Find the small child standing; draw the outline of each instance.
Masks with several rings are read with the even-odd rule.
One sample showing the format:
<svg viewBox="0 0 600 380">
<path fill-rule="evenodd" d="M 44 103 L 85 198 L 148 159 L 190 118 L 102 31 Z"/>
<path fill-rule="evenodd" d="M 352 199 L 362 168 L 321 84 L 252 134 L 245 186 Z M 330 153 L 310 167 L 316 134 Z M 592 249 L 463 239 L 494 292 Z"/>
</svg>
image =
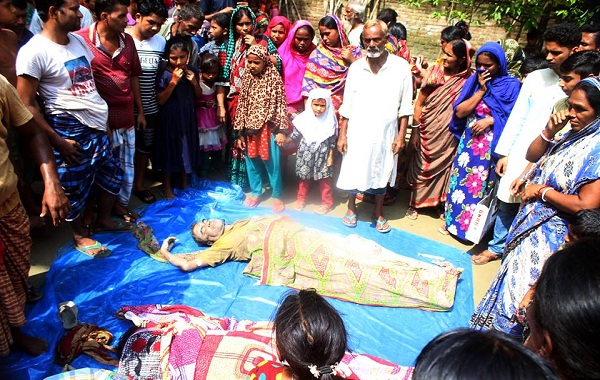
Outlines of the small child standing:
<svg viewBox="0 0 600 380">
<path fill-rule="evenodd" d="M 202 91 L 201 97 L 196 99 L 196 112 L 199 136 L 200 160 L 200 165 L 199 169 L 201 177 L 207 177 L 210 167 L 210 160 L 212 156 L 213 162 L 219 160 L 221 151 L 227 142 L 226 136 L 223 127 L 218 120 L 216 106 L 216 96 L 214 86 L 219 68 L 217 57 L 209 54 L 203 57 L 200 68 L 201 72 L 199 80 L 199 84 Z"/>
<path fill-rule="evenodd" d="M 333 161 L 333 152 L 336 142 L 337 120 L 331 98 L 331 90 L 318 88 L 310 91 L 306 105 L 306 110 L 293 119 L 294 131 L 289 137 L 296 140 L 301 137 L 297 153 L 296 164 L 296 175 L 299 180 L 296 209 L 300 211 L 304 209 L 306 202 L 306 197 L 312 181 L 319 181 L 321 196 L 321 206 L 314 211 L 318 214 L 325 214 L 330 211 L 333 206 L 332 187 Z"/>
<path fill-rule="evenodd" d="M 286 141 L 288 122 L 286 107 L 286 97 L 282 79 L 271 61 L 267 48 L 259 44 L 255 44 L 248 49 L 246 59 L 246 69 L 242 81 L 238 105 L 234 122 L 234 130 L 239 133 L 239 145 L 246 151 L 245 160 L 252 195 L 247 198 L 244 204 L 249 207 L 256 207 L 260 202 L 259 198 L 262 193 L 262 180 L 261 176 L 262 166 L 266 169 L 272 189 L 273 205 L 273 212 L 277 213 L 285 210 L 285 205 L 281 199 L 282 193 L 281 162 L 280 146 Z"/>
<path fill-rule="evenodd" d="M 229 30 L 231 14 L 229 13 L 216 13 L 210 21 L 210 26 L 208 34 L 210 41 L 201 48 L 199 50 L 199 54 L 202 58 L 206 54 L 210 54 L 218 56 L 221 46 L 229 39 Z"/>
<path fill-rule="evenodd" d="M 189 58 L 188 41 L 181 36 L 173 36 L 167 43 L 165 49 L 166 64 L 159 68 L 157 75 L 157 98 L 160 108 L 155 140 L 156 154 L 155 161 L 157 166 L 162 170 L 163 192 L 166 199 L 173 199 L 174 195 L 171 183 L 171 172 L 180 173 L 180 186 L 185 189 L 188 185 L 188 176 L 198 164 L 198 132 L 195 108 L 195 98 L 199 98 L 203 94 L 196 76 L 197 74 L 195 67 L 188 66 Z"/>
</svg>

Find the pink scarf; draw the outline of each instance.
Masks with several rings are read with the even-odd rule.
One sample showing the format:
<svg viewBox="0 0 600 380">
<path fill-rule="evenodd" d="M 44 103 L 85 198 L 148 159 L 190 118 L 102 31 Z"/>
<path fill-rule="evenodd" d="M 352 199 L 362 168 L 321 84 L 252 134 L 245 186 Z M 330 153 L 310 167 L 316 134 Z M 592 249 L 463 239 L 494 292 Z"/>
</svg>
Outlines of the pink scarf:
<svg viewBox="0 0 600 380">
<path fill-rule="evenodd" d="M 314 29 L 309 21 L 303 20 L 298 20 L 293 25 L 285 40 L 278 49 L 279 54 L 281 58 L 283 66 L 283 76 L 287 102 L 288 105 L 294 104 L 298 102 L 302 99 L 302 84 L 307 62 L 311 53 L 316 47 L 312 42 L 306 52 L 301 54 L 294 49 L 294 38 L 297 30 L 302 27 L 307 26 L 312 30 L 314 35 Z"/>
</svg>

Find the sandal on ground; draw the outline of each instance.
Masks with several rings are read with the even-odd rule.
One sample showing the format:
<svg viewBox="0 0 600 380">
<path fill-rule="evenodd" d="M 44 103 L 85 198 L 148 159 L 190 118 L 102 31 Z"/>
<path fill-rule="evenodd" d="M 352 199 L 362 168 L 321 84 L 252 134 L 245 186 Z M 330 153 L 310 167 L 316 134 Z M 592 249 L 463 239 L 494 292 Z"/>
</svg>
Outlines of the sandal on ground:
<svg viewBox="0 0 600 380">
<path fill-rule="evenodd" d="M 130 232 L 134 229 L 133 228 L 134 225 L 128 222 L 122 221 L 115 221 L 116 225 L 112 227 L 96 227 L 96 232 Z"/>
<path fill-rule="evenodd" d="M 293 208 L 297 211 L 303 211 L 305 207 L 305 203 L 303 202 L 297 202 L 296 206 Z"/>
<path fill-rule="evenodd" d="M 247 207 L 254 208 L 258 206 L 259 202 L 259 197 L 257 196 L 250 196 L 245 200 L 243 204 Z"/>
<path fill-rule="evenodd" d="M 475 265 L 481 265 L 486 264 L 492 261 L 499 260 L 501 259 L 501 255 L 497 255 L 491 251 L 486 249 L 478 254 L 475 254 L 471 256 L 471 262 Z"/>
<path fill-rule="evenodd" d="M 378 232 L 383 233 L 387 233 L 391 231 L 391 227 L 388 222 L 387 219 L 382 217 L 382 219 L 380 219 L 378 218 L 376 222 L 376 228 Z"/>
<path fill-rule="evenodd" d="M 342 219 L 342 223 L 346 226 L 351 228 L 355 228 L 357 225 L 357 214 L 349 214 L 349 209 L 345 214 Z"/>
<path fill-rule="evenodd" d="M 331 209 L 331 206 L 322 205 L 318 207 L 314 212 L 319 215 L 324 215 L 328 213 Z"/>
<path fill-rule="evenodd" d="M 144 190 L 136 191 L 131 192 L 140 200 L 144 203 L 149 204 L 156 202 L 156 198 L 152 192 L 146 189 L 142 189 Z"/>
<path fill-rule="evenodd" d="M 111 255 L 112 252 L 101 244 L 100 242 L 96 241 L 94 244 L 87 246 L 82 247 L 76 246 L 75 247 L 76 250 L 84 254 L 93 258 L 105 258 Z M 90 252 L 94 250 L 99 250 L 98 252 L 94 253 Z"/>
<path fill-rule="evenodd" d="M 140 217 L 140 215 L 130 210 L 125 208 L 125 212 L 121 214 L 115 213 L 112 214 L 121 218 L 126 222 L 131 223 L 135 223 Z"/>
<path fill-rule="evenodd" d="M 408 208 L 405 215 L 408 219 L 413 220 L 417 220 L 418 216 L 419 216 L 418 212 L 415 208 L 411 207 L 408 207 Z"/>
<path fill-rule="evenodd" d="M 278 199 L 273 200 L 273 204 L 272 209 L 273 213 L 280 213 L 284 211 L 285 210 L 285 206 L 284 202 Z"/>
<path fill-rule="evenodd" d="M 72 301 L 63 302 L 58 304 L 58 317 L 62 324 L 64 329 L 69 330 L 75 327 L 79 324 L 78 319 L 78 309 L 76 305 Z"/>
<path fill-rule="evenodd" d="M 450 234 L 449 233 L 446 228 L 444 224 L 443 226 L 441 226 L 438 230 L 439 233 L 446 236 Z"/>
</svg>

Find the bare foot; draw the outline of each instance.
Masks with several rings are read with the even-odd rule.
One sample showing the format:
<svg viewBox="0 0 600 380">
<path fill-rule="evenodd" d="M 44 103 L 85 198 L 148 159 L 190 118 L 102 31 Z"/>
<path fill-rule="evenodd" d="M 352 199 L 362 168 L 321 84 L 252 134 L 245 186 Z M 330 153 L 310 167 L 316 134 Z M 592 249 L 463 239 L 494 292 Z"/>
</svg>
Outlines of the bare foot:
<svg viewBox="0 0 600 380">
<path fill-rule="evenodd" d="M 165 199 L 170 200 L 174 199 L 175 197 L 175 195 L 172 189 L 173 188 L 163 186 L 162 192 Z"/>
<path fill-rule="evenodd" d="M 22 332 L 20 328 L 15 328 L 11 327 L 11 334 L 13 338 L 13 343 L 12 347 L 16 350 L 22 351 L 32 356 L 38 356 L 47 352 L 48 350 L 48 344 L 46 340 L 28 335 Z"/>
<path fill-rule="evenodd" d="M 476 265 L 481 265 L 489 263 L 489 262 L 501 259 L 501 255 L 497 255 L 493 252 L 489 250 L 486 249 L 478 254 L 472 255 L 471 258 L 472 263 Z"/>
</svg>

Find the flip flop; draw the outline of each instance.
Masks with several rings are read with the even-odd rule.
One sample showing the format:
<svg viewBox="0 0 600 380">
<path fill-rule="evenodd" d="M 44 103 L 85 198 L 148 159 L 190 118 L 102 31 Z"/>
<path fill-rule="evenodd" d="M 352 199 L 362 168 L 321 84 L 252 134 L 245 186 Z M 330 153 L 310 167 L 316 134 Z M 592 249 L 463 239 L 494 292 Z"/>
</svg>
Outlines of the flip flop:
<svg viewBox="0 0 600 380">
<path fill-rule="evenodd" d="M 75 327 L 79 324 L 77 316 L 78 314 L 78 309 L 76 305 L 72 301 L 63 302 L 58 304 L 58 317 L 62 324 L 64 329 L 69 330 Z"/>
<path fill-rule="evenodd" d="M 84 254 L 93 258 L 105 258 L 111 255 L 112 252 L 101 244 L 100 242 L 96 241 L 95 242 L 95 243 L 91 245 L 83 247 L 75 247 L 76 250 Z M 101 248 L 105 248 L 104 250 L 94 254 L 89 251 L 100 249 L 103 249 Z"/>
<path fill-rule="evenodd" d="M 387 219 L 385 218 L 381 219 L 377 219 L 376 224 L 376 228 L 378 232 L 383 233 L 387 233 L 391 231 L 391 227 L 389 224 Z"/>
<path fill-rule="evenodd" d="M 346 226 L 351 228 L 355 228 L 357 225 L 357 214 L 354 214 L 350 215 L 347 211 L 343 217 L 342 219 L 342 223 Z"/>
<path fill-rule="evenodd" d="M 135 223 L 140 217 L 140 215 L 128 209 L 125 210 L 127 211 L 121 214 L 115 213 L 112 214 L 123 219 L 125 222 L 130 223 Z"/>
<path fill-rule="evenodd" d="M 106 232 L 132 232 L 133 230 L 134 225 L 129 222 L 121 221 L 116 221 L 117 225 L 115 227 L 111 227 L 103 228 L 96 227 L 96 231 L 97 233 Z"/>
<path fill-rule="evenodd" d="M 414 208 L 409 206 L 405 214 L 406 217 L 411 220 L 417 220 L 418 216 L 419 216 L 418 211 Z"/>
<path fill-rule="evenodd" d="M 133 191 L 133 194 L 144 203 L 149 204 L 156 202 L 156 198 L 152 192 L 146 189 L 139 191 Z"/>
<path fill-rule="evenodd" d="M 444 224 L 443 226 L 441 226 L 438 230 L 439 233 L 445 236 L 449 235 L 450 234 L 447 230 Z"/>
</svg>

